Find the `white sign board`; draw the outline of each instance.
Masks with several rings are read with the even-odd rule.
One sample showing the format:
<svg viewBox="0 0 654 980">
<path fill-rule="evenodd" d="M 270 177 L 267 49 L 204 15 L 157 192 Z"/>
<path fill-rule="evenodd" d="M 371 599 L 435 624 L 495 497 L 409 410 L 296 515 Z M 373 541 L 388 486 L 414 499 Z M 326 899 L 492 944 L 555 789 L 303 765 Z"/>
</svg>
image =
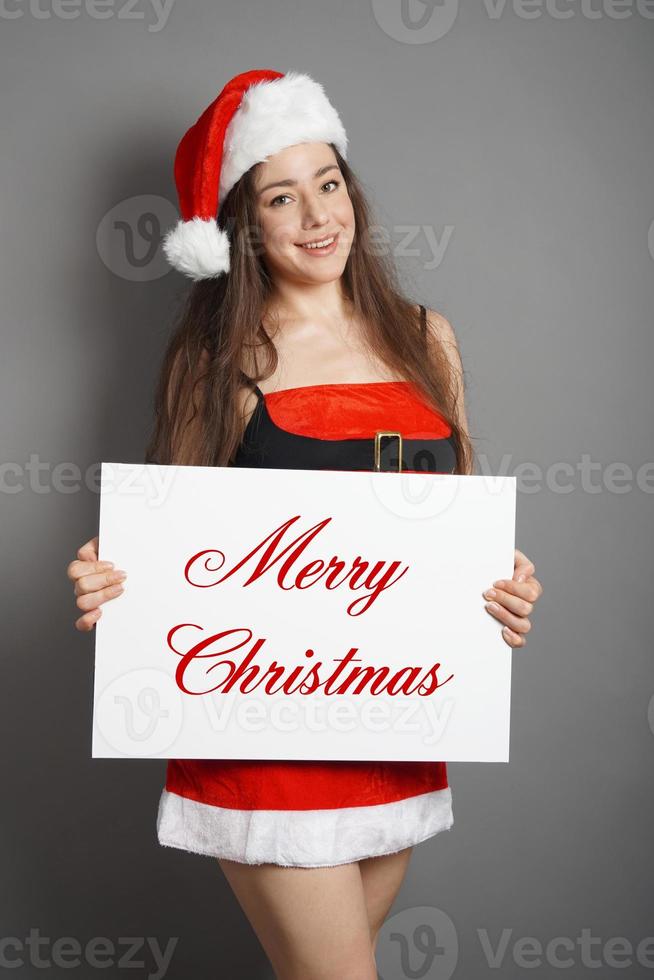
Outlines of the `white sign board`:
<svg viewBox="0 0 654 980">
<path fill-rule="evenodd" d="M 511 649 L 501 637 L 501 624 L 485 610 L 482 592 L 498 578 L 512 578 L 514 565 L 516 480 L 511 477 L 102 463 L 98 557 L 126 570 L 125 593 L 104 604 L 97 624 L 92 756 L 97 757 L 323 760 L 454 761 L 509 761 Z"/>
</svg>

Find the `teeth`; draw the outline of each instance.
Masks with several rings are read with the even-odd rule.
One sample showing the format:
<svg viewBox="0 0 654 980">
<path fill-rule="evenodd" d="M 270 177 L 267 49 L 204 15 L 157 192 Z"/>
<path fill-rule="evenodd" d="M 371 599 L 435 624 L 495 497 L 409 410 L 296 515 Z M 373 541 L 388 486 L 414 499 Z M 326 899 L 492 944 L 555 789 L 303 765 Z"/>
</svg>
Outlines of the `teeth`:
<svg viewBox="0 0 654 980">
<path fill-rule="evenodd" d="M 327 246 L 334 242 L 335 238 L 333 235 L 332 237 L 324 240 L 324 241 L 316 243 L 302 245 L 301 247 L 309 249 L 322 248 Z"/>
</svg>

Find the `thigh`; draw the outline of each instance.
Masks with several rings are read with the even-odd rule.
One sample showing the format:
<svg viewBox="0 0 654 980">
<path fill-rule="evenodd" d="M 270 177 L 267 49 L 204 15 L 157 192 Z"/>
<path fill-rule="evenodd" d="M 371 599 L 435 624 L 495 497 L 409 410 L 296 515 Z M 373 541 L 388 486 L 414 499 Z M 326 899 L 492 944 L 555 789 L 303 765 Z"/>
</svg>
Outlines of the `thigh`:
<svg viewBox="0 0 654 980">
<path fill-rule="evenodd" d="M 403 882 L 410 860 L 414 848 L 410 847 L 395 853 L 359 860 L 359 864 L 366 905 L 372 935 L 374 938 L 387 916 Z"/>
<path fill-rule="evenodd" d="M 357 862 L 326 868 L 288 868 L 273 864 L 251 865 L 220 859 L 219 864 L 235 895 L 258 937 L 280 980 L 374 980 L 376 976 L 367 912 L 360 871 Z"/>
</svg>

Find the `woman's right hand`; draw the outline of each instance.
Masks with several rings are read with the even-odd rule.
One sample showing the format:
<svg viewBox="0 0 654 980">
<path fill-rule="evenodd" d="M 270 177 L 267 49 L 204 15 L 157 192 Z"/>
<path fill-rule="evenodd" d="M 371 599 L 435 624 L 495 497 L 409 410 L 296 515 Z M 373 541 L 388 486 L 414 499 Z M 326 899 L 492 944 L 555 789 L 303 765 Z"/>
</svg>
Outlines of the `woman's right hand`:
<svg viewBox="0 0 654 980">
<path fill-rule="evenodd" d="M 67 568 L 67 576 L 74 584 L 74 593 L 77 597 L 76 604 L 84 613 L 75 621 L 75 627 L 81 631 L 90 631 L 102 614 L 101 604 L 120 595 L 124 590 L 121 583 L 126 577 L 125 571 L 115 569 L 112 562 L 98 560 L 99 537 L 97 536 L 78 548 L 77 559 L 71 561 Z"/>
</svg>

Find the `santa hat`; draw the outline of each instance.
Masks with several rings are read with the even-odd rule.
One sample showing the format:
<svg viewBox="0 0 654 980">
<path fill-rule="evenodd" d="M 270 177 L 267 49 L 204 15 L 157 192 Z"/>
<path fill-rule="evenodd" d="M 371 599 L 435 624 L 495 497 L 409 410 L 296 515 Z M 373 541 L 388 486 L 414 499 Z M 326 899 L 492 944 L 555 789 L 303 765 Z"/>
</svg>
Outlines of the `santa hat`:
<svg viewBox="0 0 654 980">
<path fill-rule="evenodd" d="M 347 137 L 339 116 L 329 101 L 321 85 L 305 74 L 262 69 L 244 72 L 232 78 L 183 137 L 176 151 L 174 173 L 182 219 L 164 236 L 163 249 L 171 265 L 196 281 L 218 276 L 230 270 L 230 243 L 227 233 L 219 228 L 216 220 L 219 208 L 228 192 L 252 166 L 288 146 L 309 142 L 332 142 L 346 158 Z"/>
</svg>

